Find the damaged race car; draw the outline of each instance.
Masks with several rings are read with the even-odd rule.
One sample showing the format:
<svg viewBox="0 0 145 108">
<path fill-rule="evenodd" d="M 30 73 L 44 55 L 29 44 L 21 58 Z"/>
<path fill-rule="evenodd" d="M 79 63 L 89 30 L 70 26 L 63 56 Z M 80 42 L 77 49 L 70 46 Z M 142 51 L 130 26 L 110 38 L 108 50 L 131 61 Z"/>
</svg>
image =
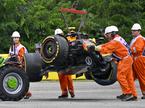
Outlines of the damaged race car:
<svg viewBox="0 0 145 108">
<path fill-rule="evenodd" d="M 55 71 L 58 72 L 63 72 L 63 74 L 71 74 L 71 75 L 75 74 L 78 76 L 84 74 L 85 74 L 86 78 L 90 80 L 94 80 L 97 83 L 104 86 L 106 85 L 110 85 L 116 82 L 116 65 L 111 56 L 107 56 L 103 57 L 100 53 L 93 50 L 93 48 L 88 51 L 86 51 L 84 47 L 86 43 L 88 44 L 95 45 L 93 44 L 95 43 L 88 39 L 77 39 L 76 41 L 68 42 L 67 39 L 59 35 L 54 35 L 56 36 L 50 36 L 46 37 L 42 43 L 41 49 L 41 53 L 29 53 L 25 55 L 25 70 L 27 73 L 31 82 L 41 81 L 43 75 L 49 72 Z"/>
<path fill-rule="evenodd" d="M 62 72 L 65 74 L 71 74 L 71 75 L 75 74 L 76 76 L 80 76 L 84 74 L 88 80 L 93 80 L 97 83 L 104 86 L 111 85 L 115 83 L 116 81 L 116 75 L 117 71 L 115 62 L 113 61 L 111 56 L 102 56 L 99 52 L 95 51 L 93 47 L 88 51 L 85 50 L 85 45 L 88 44 L 92 45 L 92 46 L 97 44 L 92 41 L 84 34 L 80 33 L 80 30 L 83 23 L 83 17 L 78 30 L 76 33 L 77 37 L 78 38 L 74 41 L 70 42 L 65 37 L 58 35 L 49 36 L 45 38 L 41 44 L 40 52 L 32 53 L 26 53 L 24 57 L 24 64 L 23 68 L 14 56 L 10 58 L 1 65 L 0 70 L 0 98 L 4 101 L 16 101 L 20 100 L 24 97 L 27 92 L 29 88 L 29 82 L 38 82 L 42 80 L 42 77 L 50 72 L 54 71 L 58 72 Z M 69 12 L 75 14 L 79 14 L 84 15 L 88 13 L 85 11 L 77 10 L 74 8 L 61 8 L 60 11 L 64 19 L 65 25 L 68 27 L 66 20 L 63 14 L 65 12 Z"/>
<path fill-rule="evenodd" d="M 84 22 L 84 18 L 82 17 L 78 31 L 74 34 L 71 35 L 73 36 L 77 36 L 77 39 L 73 41 L 69 42 L 66 37 L 69 35 L 64 36 L 60 35 L 55 35 L 46 37 L 41 44 L 40 53 L 29 53 L 25 55 L 25 70 L 28 75 L 30 81 L 32 82 L 41 81 L 43 75 L 44 75 L 49 72 L 55 71 L 58 72 L 62 72 L 65 74 L 72 74 L 70 75 L 76 74 L 76 76 L 79 76 L 85 73 L 86 79 L 93 80 L 97 83 L 104 86 L 106 85 L 110 85 L 116 82 L 116 65 L 111 56 L 107 56 L 103 57 L 100 53 L 92 49 L 91 48 L 89 52 L 85 50 L 85 45 L 88 44 L 92 45 L 96 45 L 98 43 L 95 43 L 91 40 L 89 38 L 86 34 L 80 33 L 81 27 L 83 26 Z M 65 23 L 67 29 L 69 27 L 68 26 L 67 22 L 63 13 L 70 12 L 68 13 L 79 14 L 82 16 L 87 14 L 88 13 L 84 10 L 77 10 L 74 8 L 61 8 L 60 11 Z"/>
</svg>

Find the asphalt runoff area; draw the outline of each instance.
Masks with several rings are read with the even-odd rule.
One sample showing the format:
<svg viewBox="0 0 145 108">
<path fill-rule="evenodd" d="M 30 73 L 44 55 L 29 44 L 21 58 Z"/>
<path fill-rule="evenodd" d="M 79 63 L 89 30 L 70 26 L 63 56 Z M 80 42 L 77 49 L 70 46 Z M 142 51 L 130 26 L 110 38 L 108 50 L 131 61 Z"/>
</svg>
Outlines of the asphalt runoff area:
<svg viewBox="0 0 145 108">
<path fill-rule="evenodd" d="M 92 81 L 88 81 L 84 80 L 83 81 L 80 80 L 74 81 L 75 91 L 76 97 L 72 99 L 71 98 L 65 99 L 59 99 L 57 98 L 60 94 L 59 82 L 57 81 L 44 81 L 36 83 L 31 83 L 30 88 L 30 90 L 33 94 L 33 96 L 28 100 L 21 99 L 23 100 L 16 102 L 10 102 L 4 101 L 6 102 L 0 101 L 0 108 L 145 108 L 145 100 L 141 100 L 141 93 L 140 91 L 138 82 L 136 82 L 137 89 L 138 93 L 138 101 L 127 102 L 123 102 L 119 100 L 115 99 L 117 98 L 115 97 L 121 93 L 120 90 L 119 86 L 117 82 L 114 84 L 110 86 L 101 86 Z"/>
</svg>

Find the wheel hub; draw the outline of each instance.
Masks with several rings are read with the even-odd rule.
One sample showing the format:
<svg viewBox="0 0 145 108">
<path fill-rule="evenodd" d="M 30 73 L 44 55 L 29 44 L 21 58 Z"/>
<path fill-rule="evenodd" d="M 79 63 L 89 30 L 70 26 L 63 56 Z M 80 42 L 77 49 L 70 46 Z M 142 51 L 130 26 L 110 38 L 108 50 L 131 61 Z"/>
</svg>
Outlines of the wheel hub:
<svg viewBox="0 0 145 108">
<path fill-rule="evenodd" d="M 23 87 L 23 83 L 22 79 L 19 74 L 18 74 L 14 72 L 8 74 L 4 77 L 3 82 L 3 86 L 6 92 L 10 94 L 16 94 L 21 91 L 22 87 Z"/>
<path fill-rule="evenodd" d="M 18 85 L 18 81 L 14 76 L 11 76 L 8 78 L 7 85 L 10 89 L 16 89 Z"/>
</svg>

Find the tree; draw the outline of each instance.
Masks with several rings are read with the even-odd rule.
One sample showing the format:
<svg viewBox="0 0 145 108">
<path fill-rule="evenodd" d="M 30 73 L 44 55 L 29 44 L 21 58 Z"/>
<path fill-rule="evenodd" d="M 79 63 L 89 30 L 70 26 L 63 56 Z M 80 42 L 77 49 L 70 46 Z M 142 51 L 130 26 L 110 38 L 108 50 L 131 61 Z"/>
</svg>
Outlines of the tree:
<svg viewBox="0 0 145 108">
<path fill-rule="evenodd" d="M 0 49 L 0 53 L 7 53 L 10 45 L 11 43 L 10 37 L 13 31 L 18 30 L 20 33 L 22 37 L 22 43 L 30 50 L 28 51 L 33 51 L 34 49 L 34 43 L 41 41 L 47 36 L 49 35 L 53 35 L 56 28 L 61 28 L 66 32 L 67 32 L 59 10 L 61 7 L 65 7 L 69 8 L 75 0 L 1 0 L 0 5 L 0 31 L 1 31 L 0 35 L 0 39 L 1 43 L 0 44 L 1 48 Z M 136 22 L 141 24 L 143 29 L 142 31 L 143 35 L 145 32 L 144 28 L 143 28 L 145 24 L 145 6 L 144 8 L 145 1 L 143 0 L 77 0 L 75 1 L 79 1 L 79 5 L 78 9 L 88 11 L 88 15 L 86 17 L 85 21 L 85 25 L 82 29 L 82 31 L 84 31 L 90 34 L 91 34 L 105 28 L 106 26 L 111 25 L 115 25 L 119 27 L 120 33 L 121 35 L 125 37 L 128 42 L 131 38 L 127 36 L 131 36 L 130 30 L 131 26 Z M 66 16 L 69 26 L 74 26 L 79 27 L 80 15 L 66 14 L 64 15 Z"/>
</svg>

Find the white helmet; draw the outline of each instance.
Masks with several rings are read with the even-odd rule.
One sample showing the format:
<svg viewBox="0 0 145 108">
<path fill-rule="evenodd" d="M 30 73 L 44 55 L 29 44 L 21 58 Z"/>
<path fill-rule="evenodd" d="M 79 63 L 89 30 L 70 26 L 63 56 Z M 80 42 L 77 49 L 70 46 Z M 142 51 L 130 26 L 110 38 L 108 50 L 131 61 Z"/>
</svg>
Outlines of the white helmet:
<svg viewBox="0 0 145 108">
<path fill-rule="evenodd" d="M 14 38 L 20 38 L 20 35 L 18 31 L 15 31 L 13 32 L 11 37 Z"/>
<path fill-rule="evenodd" d="M 110 27 L 112 26 L 109 26 L 105 28 L 105 34 L 110 33 L 111 32 L 111 28 Z"/>
<path fill-rule="evenodd" d="M 55 35 L 63 34 L 63 31 L 62 30 L 58 28 L 58 29 L 55 30 Z"/>
<path fill-rule="evenodd" d="M 113 32 L 118 32 L 119 31 L 117 27 L 115 26 L 109 26 L 105 28 L 105 34 Z"/>
<path fill-rule="evenodd" d="M 119 31 L 117 27 L 115 26 L 109 26 L 111 27 L 111 31 L 114 32 L 118 32 Z"/>
<path fill-rule="evenodd" d="M 132 26 L 131 30 L 141 30 L 141 28 L 140 24 L 136 23 Z"/>
</svg>

